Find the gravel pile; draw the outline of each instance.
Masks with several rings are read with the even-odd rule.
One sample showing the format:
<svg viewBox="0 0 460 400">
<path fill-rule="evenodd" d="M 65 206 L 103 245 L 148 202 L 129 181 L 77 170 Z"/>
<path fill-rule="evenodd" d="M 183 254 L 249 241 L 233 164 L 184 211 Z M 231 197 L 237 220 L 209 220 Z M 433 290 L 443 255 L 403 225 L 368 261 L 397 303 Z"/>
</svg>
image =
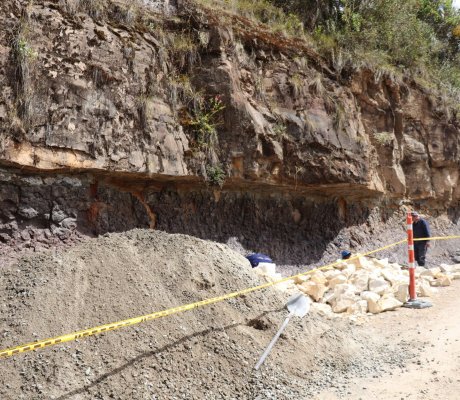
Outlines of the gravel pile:
<svg viewBox="0 0 460 400">
<path fill-rule="evenodd" d="M 272 352 L 259 371 L 254 371 L 254 365 L 287 314 L 284 306 L 290 294 L 271 288 L 232 300 L 113 332 L 2 360 L 0 366 L 0 399 L 237 399 L 293 399 L 306 398 L 332 386 L 345 399 L 347 382 L 357 376 L 377 375 L 402 368 L 407 360 L 416 356 L 404 343 L 392 348 L 380 337 L 366 333 L 366 329 L 347 319 L 330 320 L 312 312 L 302 319 L 293 318 Z M 121 234 L 110 234 L 83 242 L 71 249 L 46 253 L 22 259 L 2 271 L 0 297 L 1 314 L 0 325 L 1 348 L 70 332 L 224 294 L 262 283 L 245 258 L 225 245 L 201 240 L 185 235 L 173 235 L 157 231 L 135 230 Z"/>
</svg>

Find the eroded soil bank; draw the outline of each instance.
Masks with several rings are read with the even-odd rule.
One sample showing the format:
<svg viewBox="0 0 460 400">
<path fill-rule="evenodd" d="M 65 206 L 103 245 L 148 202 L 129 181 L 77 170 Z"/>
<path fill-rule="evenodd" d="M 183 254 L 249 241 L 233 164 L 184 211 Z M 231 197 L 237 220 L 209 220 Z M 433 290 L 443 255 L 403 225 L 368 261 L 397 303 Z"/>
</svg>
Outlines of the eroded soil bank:
<svg viewBox="0 0 460 400">
<path fill-rule="evenodd" d="M 248 190 L 240 185 L 228 184 L 222 188 L 213 188 L 201 183 L 165 179 L 153 181 L 144 177 L 119 175 L 115 178 L 109 174 L 49 174 L 2 170 L 0 176 L 0 260 L 3 264 L 25 251 L 34 252 L 49 248 L 68 246 L 85 239 L 109 232 L 121 232 L 135 228 L 152 228 L 173 233 L 183 233 L 228 244 L 236 250 L 259 251 L 269 253 L 279 265 L 308 265 L 333 260 L 337 257 L 340 249 L 348 248 L 354 251 L 369 250 L 404 238 L 404 206 L 345 186 L 333 189 L 317 187 L 293 189 L 266 185 Z M 435 236 L 458 232 L 459 213 L 457 207 L 441 208 L 425 201 L 411 204 L 418 210 L 427 212 Z M 455 256 L 455 247 L 441 242 L 432 256 L 446 252 Z M 402 252 L 399 263 L 405 260 Z"/>
</svg>

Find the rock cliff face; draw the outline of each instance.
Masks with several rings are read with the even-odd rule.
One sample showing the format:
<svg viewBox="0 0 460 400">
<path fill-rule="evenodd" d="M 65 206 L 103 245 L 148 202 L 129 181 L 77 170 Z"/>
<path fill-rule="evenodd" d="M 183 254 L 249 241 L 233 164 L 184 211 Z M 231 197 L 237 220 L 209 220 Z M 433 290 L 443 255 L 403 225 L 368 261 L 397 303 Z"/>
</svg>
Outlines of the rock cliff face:
<svg viewBox="0 0 460 400">
<path fill-rule="evenodd" d="M 459 124 L 454 109 L 442 98 L 421 87 L 412 78 L 358 68 L 323 59 L 307 43 L 278 34 L 241 17 L 209 10 L 191 2 L 82 0 L 36 1 L 4 0 L 0 10 L 0 120 L 0 240 L 9 246 L 31 246 L 69 240 L 77 236 L 138 227 L 149 227 L 222 240 L 237 236 L 252 249 L 274 249 L 291 262 L 306 256 L 315 259 L 325 248 L 319 243 L 330 240 L 341 228 L 367 221 L 379 201 L 395 205 L 404 200 L 441 209 L 455 207 L 459 199 Z"/>
</svg>

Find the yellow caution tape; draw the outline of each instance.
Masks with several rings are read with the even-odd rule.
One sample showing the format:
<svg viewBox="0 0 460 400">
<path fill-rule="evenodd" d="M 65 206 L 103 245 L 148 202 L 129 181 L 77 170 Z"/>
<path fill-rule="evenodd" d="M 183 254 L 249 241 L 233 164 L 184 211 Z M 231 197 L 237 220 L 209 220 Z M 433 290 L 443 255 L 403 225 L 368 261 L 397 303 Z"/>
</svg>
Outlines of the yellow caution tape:
<svg viewBox="0 0 460 400">
<path fill-rule="evenodd" d="M 456 239 L 460 238 L 460 235 L 452 235 L 450 236 L 431 237 L 419 238 L 415 238 L 412 240 L 417 241 L 428 241 L 441 240 Z"/>
<path fill-rule="evenodd" d="M 110 331 L 175 314 L 230 299 L 259 290 L 261 290 L 295 278 L 313 273 L 313 272 L 330 268 L 343 262 L 340 260 L 321 267 L 317 268 L 272 282 L 267 283 L 228 294 L 164 310 L 145 315 L 91 328 L 52 338 L 42 340 L 10 348 L 4 350 L 0 350 L 0 358 L 6 358 L 17 354 L 35 350 L 79 339 L 105 332 Z M 407 241 L 406 239 L 368 252 L 351 257 L 346 261 L 349 261 L 381 251 L 398 245 Z"/>
</svg>

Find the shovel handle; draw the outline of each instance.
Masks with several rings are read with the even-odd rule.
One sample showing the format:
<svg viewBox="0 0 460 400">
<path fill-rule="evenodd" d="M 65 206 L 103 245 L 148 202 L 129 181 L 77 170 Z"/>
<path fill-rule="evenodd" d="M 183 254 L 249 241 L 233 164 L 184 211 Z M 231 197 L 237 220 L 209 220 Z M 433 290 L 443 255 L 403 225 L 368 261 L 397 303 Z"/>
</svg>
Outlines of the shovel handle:
<svg viewBox="0 0 460 400">
<path fill-rule="evenodd" d="M 263 363 L 271 351 L 273 347 L 286 327 L 292 315 L 292 313 L 288 315 L 288 316 L 285 320 L 272 340 L 262 355 L 255 367 L 255 370 L 258 370 L 259 368 Z"/>
</svg>

